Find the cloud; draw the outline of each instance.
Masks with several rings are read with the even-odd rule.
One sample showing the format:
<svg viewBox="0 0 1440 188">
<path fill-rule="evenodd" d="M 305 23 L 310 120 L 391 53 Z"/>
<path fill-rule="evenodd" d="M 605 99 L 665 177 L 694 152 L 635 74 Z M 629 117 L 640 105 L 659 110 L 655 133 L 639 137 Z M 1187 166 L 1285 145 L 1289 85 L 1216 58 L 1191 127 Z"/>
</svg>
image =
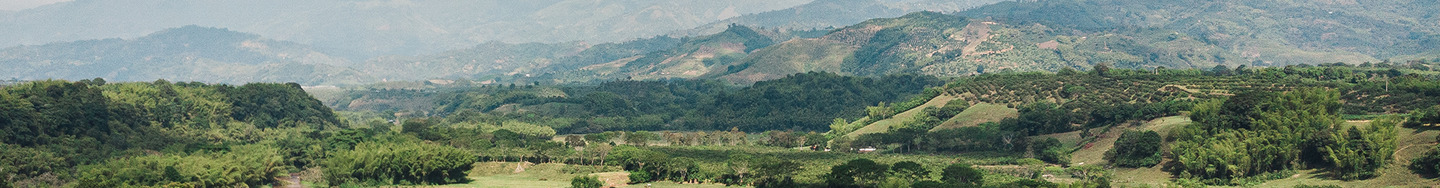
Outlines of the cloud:
<svg viewBox="0 0 1440 188">
<path fill-rule="evenodd" d="M 12 11 L 33 8 L 44 5 L 52 4 L 61 2 L 74 1 L 72 0 L 4 0 L 0 2 L 0 10 L 8 10 Z"/>
</svg>

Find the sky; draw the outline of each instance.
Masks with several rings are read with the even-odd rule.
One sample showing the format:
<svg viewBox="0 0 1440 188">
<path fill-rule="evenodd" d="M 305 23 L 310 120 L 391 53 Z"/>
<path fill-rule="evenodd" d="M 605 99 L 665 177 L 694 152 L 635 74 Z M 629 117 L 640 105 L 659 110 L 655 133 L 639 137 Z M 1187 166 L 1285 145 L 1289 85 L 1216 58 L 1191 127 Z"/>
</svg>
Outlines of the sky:
<svg viewBox="0 0 1440 188">
<path fill-rule="evenodd" d="M 8 10 L 10 11 L 27 9 L 36 7 L 44 5 L 52 4 L 60 2 L 73 1 L 71 0 L 0 0 L 0 10 Z"/>
</svg>

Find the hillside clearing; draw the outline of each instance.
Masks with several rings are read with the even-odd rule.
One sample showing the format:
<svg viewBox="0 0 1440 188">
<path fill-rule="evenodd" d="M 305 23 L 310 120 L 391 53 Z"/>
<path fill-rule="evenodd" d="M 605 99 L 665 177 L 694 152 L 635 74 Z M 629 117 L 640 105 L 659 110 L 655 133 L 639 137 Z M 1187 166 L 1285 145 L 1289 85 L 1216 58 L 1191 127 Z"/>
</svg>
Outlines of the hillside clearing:
<svg viewBox="0 0 1440 188">
<path fill-rule="evenodd" d="M 854 138 L 864 134 L 887 132 L 891 126 L 908 121 L 912 120 L 914 116 L 927 107 L 941 107 L 958 97 L 950 95 L 940 95 L 931 99 L 926 103 L 895 115 L 888 119 L 880 120 L 861 128 L 846 135 L 846 136 Z"/>
<path fill-rule="evenodd" d="M 955 116 L 932 129 L 931 131 L 974 126 L 987 122 L 998 122 L 1006 118 L 1010 118 L 1019 117 L 1018 109 L 1008 107 L 1004 105 L 1000 104 L 985 103 L 981 102 L 971 106 Z"/>
</svg>

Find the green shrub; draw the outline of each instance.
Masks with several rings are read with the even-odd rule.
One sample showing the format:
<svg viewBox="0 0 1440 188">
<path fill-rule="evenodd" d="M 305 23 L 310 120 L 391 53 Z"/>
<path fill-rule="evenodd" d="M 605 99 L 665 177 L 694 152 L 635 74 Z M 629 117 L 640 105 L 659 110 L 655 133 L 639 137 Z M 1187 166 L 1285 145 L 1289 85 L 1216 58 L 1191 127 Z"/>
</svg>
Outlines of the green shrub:
<svg viewBox="0 0 1440 188">
<path fill-rule="evenodd" d="M 1431 175 L 1440 174 L 1440 145 L 1431 147 L 1431 149 L 1419 158 L 1412 159 L 1412 162 L 1409 168 L 1417 173 Z"/>
<path fill-rule="evenodd" d="M 594 176 L 577 176 L 572 179 L 571 184 L 572 188 L 599 188 L 604 186 L 604 182 L 603 182 Z"/>
<path fill-rule="evenodd" d="M 435 184 L 462 183 L 469 180 L 465 177 L 475 161 L 476 157 L 469 152 L 448 146 L 410 142 L 387 143 L 363 142 L 356 145 L 354 150 L 337 152 L 324 162 L 325 179 L 333 186 L 348 182 L 385 185 L 410 183 L 419 184 Z"/>
<path fill-rule="evenodd" d="M 651 174 L 646 171 L 643 170 L 639 171 L 632 171 L 628 176 L 629 180 L 630 180 L 629 184 L 635 184 L 640 183 L 651 182 L 652 178 Z"/>
</svg>

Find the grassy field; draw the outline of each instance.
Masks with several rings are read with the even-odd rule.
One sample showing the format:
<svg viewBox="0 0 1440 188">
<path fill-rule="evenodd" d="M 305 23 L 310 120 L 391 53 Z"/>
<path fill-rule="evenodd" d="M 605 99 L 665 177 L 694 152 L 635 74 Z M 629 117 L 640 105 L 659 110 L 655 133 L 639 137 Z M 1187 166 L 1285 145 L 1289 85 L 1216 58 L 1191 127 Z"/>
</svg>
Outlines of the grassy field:
<svg viewBox="0 0 1440 188">
<path fill-rule="evenodd" d="M 958 97 L 949 95 L 940 95 L 933 98 L 926 103 L 901 113 L 895 115 L 890 118 L 877 121 L 871 124 L 845 135 L 854 138 L 864 134 L 887 132 L 891 126 L 909 121 L 913 119 L 914 115 L 919 114 L 925 107 L 941 107 Z"/>
<path fill-rule="evenodd" d="M 1006 118 L 1011 118 L 1018 117 L 1018 109 L 1010 108 L 1002 104 L 978 103 L 970 107 L 946 121 L 935 127 L 932 131 L 962 127 L 975 126 L 987 122 L 998 122 Z"/>
</svg>

